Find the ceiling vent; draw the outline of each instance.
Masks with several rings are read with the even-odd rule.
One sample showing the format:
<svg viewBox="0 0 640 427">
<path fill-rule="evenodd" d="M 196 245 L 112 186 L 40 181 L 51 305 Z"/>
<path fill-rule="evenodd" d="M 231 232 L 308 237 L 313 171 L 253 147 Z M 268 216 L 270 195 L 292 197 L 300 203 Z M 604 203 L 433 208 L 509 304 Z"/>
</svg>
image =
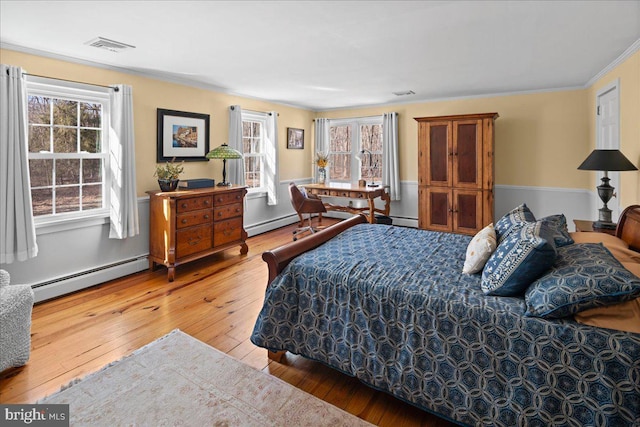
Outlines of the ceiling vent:
<svg viewBox="0 0 640 427">
<path fill-rule="evenodd" d="M 131 48 L 135 48 L 135 46 L 130 45 L 120 42 L 101 37 L 96 38 L 91 40 L 85 43 L 86 45 L 106 50 L 113 52 L 119 52 Z"/>
<path fill-rule="evenodd" d="M 407 91 L 403 91 L 393 92 L 394 95 L 399 96 L 403 96 L 414 95 L 415 93 L 414 91 L 410 90 L 405 90 Z"/>
</svg>

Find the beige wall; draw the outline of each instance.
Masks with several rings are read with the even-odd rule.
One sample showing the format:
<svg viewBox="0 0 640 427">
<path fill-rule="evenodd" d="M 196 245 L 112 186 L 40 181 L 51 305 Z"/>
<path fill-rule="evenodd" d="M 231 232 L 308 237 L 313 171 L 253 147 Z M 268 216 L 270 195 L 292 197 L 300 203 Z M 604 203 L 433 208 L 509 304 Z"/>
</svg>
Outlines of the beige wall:
<svg viewBox="0 0 640 427">
<path fill-rule="evenodd" d="M 121 83 L 133 86 L 136 151 L 137 179 L 138 195 L 143 195 L 146 190 L 158 188 L 153 175 L 156 163 L 156 109 L 160 108 L 209 114 L 211 119 L 210 149 L 228 141 L 228 106 L 236 104 L 241 105 L 243 109 L 266 112 L 271 110 L 279 112 L 278 123 L 279 160 L 282 166 L 280 173 L 280 180 L 307 177 L 311 175 L 311 140 L 313 112 L 258 100 L 229 95 L 140 76 L 7 50 L 0 50 L 0 59 L 2 63 L 23 67 L 29 73 L 104 85 Z M 183 179 L 208 177 L 221 181 L 222 161 L 213 160 L 208 162 L 186 162 Z M 301 128 L 305 130 L 305 150 L 286 150 L 286 135 L 287 127 Z"/>
<path fill-rule="evenodd" d="M 317 117 L 337 118 L 375 115 L 391 111 L 399 112 L 399 133 L 401 180 L 417 181 L 417 123 L 413 118 L 418 117 L 473 113 L 498 112 L 500 116 L 497 120 L 495 128 L 496 184 L 508 185 L 575 188 L 587 187 L 588 177 L 576 169 L 588 152 L 587 111 L 586 94 L 584 90 L 567 91 L 430 102 L 348 110 L 336 110 L 318 113 Z"/>
<path fill-rule="evenodd" d="M 156 155 L 156 108 L 163 108 L 211 114 L 211 148 L 226 141 L 228 133 L 228 106 L 238 104 L 251 111 L 279 111 L 279 145 L 280 177 L 282 181 L 310 176 L 313 153 L 312 137 L 313 133 L 312 118 L 317 117 L 338 118 L 376 115 L 391 111 L 399 112 L 399 123 L 401 180 L 417 181 L 417 126 L 414 117 L 487 112 L 498 112 L 500 116 L 496 123 L 496 184 L 503 185 L 586 189 L 593 190 L 595 178 L 592 173 L 576 170 L 578 166 L 595 146 L 595 131 L 594 104 L 596 91 L 616 78 L 620 78 L 621 100 L 621 149 L 636 165 L 640 164 L 640 52 L 635 54 L 587 89 L 500 96 L 328 111 L 316 113 L 306 110 L 167 82 L 145 77 L 7 50 L 0 50 L 2 63 L 21 66 L 31 73 L 101 84 L 125 83 L 133 86 L 136 130 L 136 157 L 138 172 L 138 192 L 141 196 L 145 190 L 157 188 L 153 175 Z M 621 184 L 618 190 L 622 206 L 640 202 L 640 172 L 621 173 Z M 186 163 L 184 178 L 212 177 L 221 180 L 221 165 L 219 161 Z M 305 129 L 305 150 L 286 150 L 286 127 Z"/>
<path fill-rule="evenodd" d="M 597 93 L 604 87 L 619 79 L 620 97 L 620 148 L 624 155 L 634 163 L 636 167 L 640 167 L 640 51 L 637 52 L 595 82 L 587 91 L 590 150 L 596 147 L 596 119 L 595 114 Z M 640 171 L 620 172 L 620 184 L 617 190 L 621 207 L 640 203 Z M 590 183 L 596 182 L 593 173 L 590 178 Z"/>
</svg>

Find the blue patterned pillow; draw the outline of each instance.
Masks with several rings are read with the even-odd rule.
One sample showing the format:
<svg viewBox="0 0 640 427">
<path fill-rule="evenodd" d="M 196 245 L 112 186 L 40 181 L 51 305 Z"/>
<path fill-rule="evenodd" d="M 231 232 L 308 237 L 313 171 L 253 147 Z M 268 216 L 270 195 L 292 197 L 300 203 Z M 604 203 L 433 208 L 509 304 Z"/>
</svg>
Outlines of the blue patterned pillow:
<svg viewBox="0 0 640 427">
<path fill-rule="evenodd" d="M 526 316 L 550 318 L 559 318 L 566 317 L 587 309 L 627 301 L 640 296 L 640 279 L 624 268 L 602 244 L 573 244 L 558 249 L 558 256 L 555 264 L 549 272 L 530 285 L 525 294 L 527 309 Z"/>
<path fill-rule="evenodd" d="M 555 244 L 557 248 L 564 246 L 575 243 L 569 234 L 567 225 L 566 218 L 563 214 L 558 214 L 545 217 L 537 220 L 544 223 L 551 231 L 553 235 L 553 239 Z"/>
<path fill-rule="evenodd" d="M 506 238 L 498 246 L 485 265 L 482 276 L 481 287 L 485 294 L 499 296 L 520 296 L 528 286 L 552 266 L 556 257 L 556 251 L 551 232 L 542 222 L 525 222 L 513 227 Z"/>
<path fill-rule="evenodd" d="M 495 224 L 495 228 L 498 244 L 504 240 L 513 229 L 517 226 L 527 222 L 536 222 L 535 216 L 524 203 L 523 204 L 515 208 L 506 214 Z"/>
</svg>

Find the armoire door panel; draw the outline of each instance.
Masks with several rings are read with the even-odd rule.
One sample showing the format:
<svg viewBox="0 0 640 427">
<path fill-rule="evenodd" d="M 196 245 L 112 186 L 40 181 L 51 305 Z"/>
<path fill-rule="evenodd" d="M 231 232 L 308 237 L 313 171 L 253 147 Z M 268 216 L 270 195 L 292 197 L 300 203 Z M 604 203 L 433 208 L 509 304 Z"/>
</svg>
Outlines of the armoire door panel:
<svg viewBox="0 0 640 427">
<path fill-rule="evenodd" d="M 453 217 L 454 221 L 453 227 L 455 231 L 471 234 L 475 234 L 478 229 L 482 227 L 482 217 L 483 213 L 482 204 L 482 191 L 454 190 L 454 213 Z"/>
<path fill-rule="evenodd" d="M 427 185 L 451 185 L 451 156 L 452 152 L 451 137 L 451 122 L 436 122 L 428 124 L 427 130 L 428 134 L 427 161 L 428 168 Z"/>
<path fill-rule="evenodd" d="M 451 191 L 448 189 L 439 189 L 435 187 L 426 190 L 427 198 L 427 224 L 429 229 L 444 231 L 452 231 L 452 220 L 451 215 L 452 211 L 451 196 Z"/>
<path fill-rule="evenodd" d="M 458 121 L 454 122 L 453 151 L 453 187 L 477 188 L 481 188 L 482 184 L 482 120 L 473 120 L 471 121 Z"/>
</svg>

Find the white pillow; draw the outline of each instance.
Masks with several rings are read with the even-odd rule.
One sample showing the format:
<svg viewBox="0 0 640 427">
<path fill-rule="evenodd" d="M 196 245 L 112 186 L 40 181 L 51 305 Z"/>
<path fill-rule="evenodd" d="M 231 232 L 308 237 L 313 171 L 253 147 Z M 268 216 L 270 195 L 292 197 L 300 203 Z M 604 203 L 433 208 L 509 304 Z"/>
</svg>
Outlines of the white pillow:
<svg viewBox="0 0 640 427">
<path fill-rule="evenodd" d="M 463 268 L 463 273 L 468 274 L 473 274 L 481 271 L 493 252 L 496 250 L 497 244 L 496 234 L 493 223 L 491 223 L 476 234 L 468 245 L 466 252 L 466 256 Z"/>
</svg>

